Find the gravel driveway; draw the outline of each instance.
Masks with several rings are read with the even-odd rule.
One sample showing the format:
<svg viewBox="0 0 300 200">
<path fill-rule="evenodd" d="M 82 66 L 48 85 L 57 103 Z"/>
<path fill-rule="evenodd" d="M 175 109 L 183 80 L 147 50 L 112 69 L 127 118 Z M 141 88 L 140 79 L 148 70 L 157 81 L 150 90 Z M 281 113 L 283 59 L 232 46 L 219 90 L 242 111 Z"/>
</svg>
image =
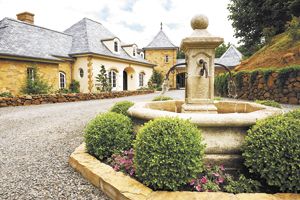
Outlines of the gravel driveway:
<svg viewBox="0 0 300 200">
<path fill-rule="evenodd" d="M 101 191 L 91 185 L 68 165 L 68 158 L 75 148 L 81 144 L 83 140 L 82 134 L 85 124 L 96 115 L 109 109 L 115 102 L 123 100 L 140 101 L 150 100 L 159 94 L 149 94 L 147 95 L 137 96 L 103 100 L 87 101 L 70 103 L 50 104 L 22 107 L 14 107 L 0 108 L 0 199 L 109 199 Z M 178 99 L 183 99 L 184 95 L 184 91 L 170 91 L 165 95 Z"/>
</svg>

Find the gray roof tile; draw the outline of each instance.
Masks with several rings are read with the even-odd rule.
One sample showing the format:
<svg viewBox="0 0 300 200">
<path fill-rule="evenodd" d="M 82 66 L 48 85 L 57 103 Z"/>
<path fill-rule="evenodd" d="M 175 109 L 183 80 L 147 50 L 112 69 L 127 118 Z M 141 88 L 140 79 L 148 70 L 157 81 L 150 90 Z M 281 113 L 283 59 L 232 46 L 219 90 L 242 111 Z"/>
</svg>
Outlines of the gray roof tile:
<svg viewBox="0 0 300 200">
<path fill-rule="evenodd" d="M 144 49 L 176 49 L 179 48 L 175 46 L 170 40 L 165 33 L 161 30 L 159 32 L 154 38 Z"/>
<path fill-rule="evenodd" d="M 216 62 L 224 65 L 230 67 L 236 66 L 240 64 L 243 56 L 232 44 L 223 55 L 214 62 Z"/>
<path fill-rule="evenodd" d="M 61 60 L 57 57 L 70 57 L 75 54 L 91 53 L 123 59 L 148 64 L 152 64 L 137 55 L 137 58 L 130 57 L 121 47 L 119 55 L 113 53 L 105 46 L 101 40 L 116 37 L 116 36 L 103 26 L 101 23 L 85 18 L 75 24 L 65 31 L 63 33 L 12 19 L 6 18 L 0 21 L 0 54 L 24 57 L 29 57 L 53 60 Z"/>
</svg>

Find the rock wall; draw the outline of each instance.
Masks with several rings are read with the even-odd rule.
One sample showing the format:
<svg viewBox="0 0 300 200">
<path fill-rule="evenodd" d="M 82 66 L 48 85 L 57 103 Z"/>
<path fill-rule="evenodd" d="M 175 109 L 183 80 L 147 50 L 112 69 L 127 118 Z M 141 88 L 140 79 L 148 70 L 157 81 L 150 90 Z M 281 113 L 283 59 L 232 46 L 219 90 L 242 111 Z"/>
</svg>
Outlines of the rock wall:
<svg viewBox="0 0 300 200">
<path fill-rule="evenodd" d="M 254 71 L 250 72 L 244 71 L 238 73 L 234 75 L 234 80 L 236 84 L 237 92 L 237 98 L 243 99 L 254 100 L 273 100 L 280 103 L 296 104 L 300 104 L 300 70 L 297 68 L 289 68 L 279 71 Z M 227 86 L 224 84 L 224 79 L 216 83 L 220 85 L 219 86 L 215 84 L 216 91 L 216 95 L 227 96 L 228 93 Z M 221 74 L 215 79 L 224 78 L 224 75 Z M 225 82 L 227 85 L 228 83 L 226 80 Z M 220 86 L 225 85 L 225 87 Z"/>
<path fill-rule="evenodd" d="M 29 96 L 31 95 L 13 97 L 9 98 L 5 97 L 0 97 L 0 107 L 16 106 L 35 105 L 51 103 L 71 102 L 82 101 L 100 99 L 115 98 L 127 96 L 139 95 L 152 93 L 155 91 L 149 90 L 141 91 L 143 90 L 139 91 L 128 91 L 112 92 L 94 93 L 96 94 L 89 93 L 59 94 L 35 95 Z"/>
</svg>

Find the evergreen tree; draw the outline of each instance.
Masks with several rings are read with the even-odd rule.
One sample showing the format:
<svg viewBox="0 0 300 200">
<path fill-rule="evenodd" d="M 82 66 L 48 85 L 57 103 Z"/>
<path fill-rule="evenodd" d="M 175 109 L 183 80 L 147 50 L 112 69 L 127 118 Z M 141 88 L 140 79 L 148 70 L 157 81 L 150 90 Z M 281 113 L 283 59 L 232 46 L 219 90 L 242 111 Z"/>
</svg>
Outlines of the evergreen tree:
<svg viewBox="0 0 300 200">
<path fill-rule="evenodd" d="M 111 86 L 110 86 L 108 77 L 106 72 L 105 67 L 106 66 L 102 65 L 99 73 L 96 77 L 96 81 L 98 82 L 100 86 L 96 88 L 100 91 L 103 92 L 111 91 Z"/>
</svg>

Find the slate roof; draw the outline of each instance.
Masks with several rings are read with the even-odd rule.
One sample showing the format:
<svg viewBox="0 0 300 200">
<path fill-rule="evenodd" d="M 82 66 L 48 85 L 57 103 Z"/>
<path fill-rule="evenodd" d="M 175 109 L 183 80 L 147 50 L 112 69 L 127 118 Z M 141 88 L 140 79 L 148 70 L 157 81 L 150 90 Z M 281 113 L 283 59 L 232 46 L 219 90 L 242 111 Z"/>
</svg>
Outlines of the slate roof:
<svg viewBox="0 0 300 200">
<path fill-rule="evenodd" d="M 156 36 L 154 38 L 144 49 L 177 49 L 178 47 L 174 45 L 163 31 L 164 30 L 160 30 Z"/>
<path fill-rule="evenodd" d="M 71 58 L 75 55 L 88 53 L 91 54 L 95 54 L 143 63 L 153 65 L 139 56 L 135 59 L 129 55 L 120 47 L 120 54 L 113 54 L 101 41 L 109 38 L 113 38 L 117 37 L 113 34 L 100 23 L 86 18 L 81 20 L 63 32 L 56 31 L 30 24 L 18 20 L 7 18 L 2 19 L 0 22 L 0 54 L 3 55 L 25 57 L 61 61 L 60 57 Z"/>
<path fill-rule="evenodd" d="M 68 54 L 72 44 L 72 37 L 66 34 L 41 27 L 26 23 L 13 19 L 5 18 L 0 21 L 0 54 L 14 56 L 34 58 L 38 58 L 50 60 L 55 60 L 59 61 L 60 59 L 54 56 L 66 57 L 70 56 Z"/>
<path fill-rule="evenodd" d="M 216 59 L 215 60 L 216 63 L 219 63 L 229 67 L 234 67 L 240 64 L 243 56 L 232 44 L 227 50 L 220 58 Z"/>
</svg>

